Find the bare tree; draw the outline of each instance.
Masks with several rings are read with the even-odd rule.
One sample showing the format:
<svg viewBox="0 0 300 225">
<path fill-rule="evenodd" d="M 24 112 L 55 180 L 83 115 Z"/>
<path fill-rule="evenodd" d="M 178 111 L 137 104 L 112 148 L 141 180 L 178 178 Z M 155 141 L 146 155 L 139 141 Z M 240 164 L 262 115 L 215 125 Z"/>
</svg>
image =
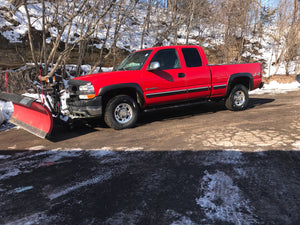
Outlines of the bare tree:
<svg viewBox="0 0 300 225">
<path fill-rule="evenodd" d="M 23 4 L 25 9 L 27 20 L 28 37 L 30 46 L 31 53 L 32 55 L 32 59 L 35 65 L 37 70 L 38 70 L 39 67 L 36 59 L 35 50 L 33 44 L 32 36 L 31 31 L 31 22 L 29 13 L 27 5 L 27 0 L 23 0 Z"/>
<path fill-rule="evenodd" d="M 146 17 L 144 19 L 142 31 L 141 42 L 140 49 L 144 48 L 143 47 L 144 41 L 144 37 L 147 29 L 147 31 L 148 31 L 151 18 L 150 19 L 152 8 L 152 6 L 153 0 L 148 0 L 147 6 L 147 10 Z"/>
<path fill-rule="evenodd" d="M 101 71 L 101 68 L 104 60 L 109 57 L 109 55 L 112 53 L 108 52 L 104 57 L 104 49 L 106 48 L 106 44 L 109 37 L 110 32 L 112 25 L 112 17 L 113 11 L 110 11 L 108 15 L 108 20 L 103 23 L 106 25 L 99 26 L 99 28 L 102 27 L 102 31 L 103 30 L 107 29 L 106 30 L 105 38 L 103 39 L 102 40 L 102 44 L 98 58 L 98 59 L 89 72 L 90 73 L 91 73 L 99 66 Z"/>
<path fill-rule="evenodd" d="M 51 7 L 51 15 L 45 13 L 45 3 L 42 1 L 42 12 L 43 46 L 41 52 L 43 56 L 41 62 L 45 62 L 45 71 L 48 77 L 52 76 L 60 65 L 63 64 L 70 53 L 76 46 L 79 46 L 80 52 L 78 61 L 78 65 L 81 65 L 84 55 L 88 38 L 93 34 L 104 16 L 108 13 L 117 0 L 96 0 L 92 2 L 85 0 L 80 1 L 80 0 L 74 1 L 70 4 L 67 4 L 63 1 L 57 0 L 52 2 L 48 2 L 48 7 Z M 28 23 L 28 36 L 33 60 L 37 66 L 37 62 L 35 52 L 33 46 L 32 35 L 30 32 L 31 23 L 30 16 L 27 6 L 29 3 L 25 0 L 24 0 L 23 5 L 25 7 Z M 70 40 L 70 34 L 72 27 L 78 26 L 80 31 L 76 40 Z M 53 41 L 48 55 L 46 48 L 50 46 L 45 44 L 46 40 L 45 33 L 50 32 Z M 65 44 L 63 51 L 59 50 L 62 40 Z M 51 71 L 47 73 L 49 64 L 51 67 Z"/>
<path fill-rule="evenodd" d="M 300 39 L 299 35 L 300 31 L 300 10 L 299 6 L 300 2 L 297 0 L 281 0 L 276 11 L 275 20 L 275 24 L 276 28 L 273 33 L 269 35 L 275 43 L 272 50 L 275 59 L 274 62 L 276 69 L 275 74 L 279 70 L 280 65 L 284 64 L 285 66 L 286 73 L 288 76 L 290 67 L 292 61 L 299 59 L 299 52 L 298 50 L 300 46 Z"/>
<path fill-rule="evenodd" d="M 287 33 L 285 37 L 286 41 L 285 51 L 284 58 L 286 70 L 286 74 L 289 75 L 289 70 L 290 64 L 291 62 L 296 60 L 299 55 L 300 43 L 300 36 L 299 38 L 300 32 L 300 4 L 298 0 L 294 0 L 292 6 L 293 8 L 291 16 L 291 23 Z"/>
</svg>

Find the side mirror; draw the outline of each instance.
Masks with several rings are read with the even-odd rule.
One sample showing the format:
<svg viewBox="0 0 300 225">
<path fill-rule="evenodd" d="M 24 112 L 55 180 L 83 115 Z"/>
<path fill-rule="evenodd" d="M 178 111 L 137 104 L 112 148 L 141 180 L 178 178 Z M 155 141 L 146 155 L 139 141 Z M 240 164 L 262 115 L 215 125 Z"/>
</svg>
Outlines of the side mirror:
<svg viewBox="0 0 300 225">
<path fill-rule="evenodd" d="M 157 61 L 153 61 L 155 62 L 151 62 L 149 66 L 148 71 L 159 70 L 160 68 L 160 63 Z"/>
</svg>

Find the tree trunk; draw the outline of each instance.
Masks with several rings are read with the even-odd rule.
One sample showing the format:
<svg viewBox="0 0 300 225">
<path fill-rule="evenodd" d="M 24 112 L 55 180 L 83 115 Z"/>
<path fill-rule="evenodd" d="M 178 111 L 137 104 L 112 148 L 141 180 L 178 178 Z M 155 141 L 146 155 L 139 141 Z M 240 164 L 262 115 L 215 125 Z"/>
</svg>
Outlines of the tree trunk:
<svg viewBox="0 0 300 225">
<path fill-rule="evenodd" d="M 30 46 L 32 57 L 32 59 L 35 65 L 37 72 L 39 69 L 39 67 L 37 62 L 36 57 L 34 50 L 33 42 L 31 32 L 31 25 L 30 16 L 28 10 L 27 4 L 27 0 L 23 0 L 25 1 L 23 2 L 26 14 L 27 20 L 28 36 Z"/>
</svg>

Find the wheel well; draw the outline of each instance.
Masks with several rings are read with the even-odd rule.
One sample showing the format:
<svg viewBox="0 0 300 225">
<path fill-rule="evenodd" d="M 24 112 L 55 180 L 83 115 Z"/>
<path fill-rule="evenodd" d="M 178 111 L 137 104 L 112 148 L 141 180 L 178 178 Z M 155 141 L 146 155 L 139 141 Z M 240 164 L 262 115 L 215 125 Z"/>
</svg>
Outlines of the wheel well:
<svg viewBox="0 0 300 225">
<path fill-rule="evenodd" d="M 237 77 L 230 81 L 229 82 L 228 88 L 227 90 L 226 97 L 228 97 L 232 89 L 238 84 L 244 85 L 248 90 L 251 90 L 253 85 L 253 84 L 248 76 L 240 76 L 242 77 Z"/>
<path fill-rule="evenodd" d="M 105 109 L 107 104 L 110 99 L 118 95 L 126 95 L 132 97 L 138 104 L 140 108 L 142 107 L 143 103 L 142 98 L 137 91 L 133 88 L 119 88 L 121 89 L 117 89 L 111 90 L 107 92 L 102 96 L 102 102 L 104 111 Z"/>
<path fill-rule="evenodd" d="M 247 77 L 239 77 L 237 78 L 236 78 L 232 81 L 230 86 L 231 88 L 232 89 L 235 85 L 240 84 L 244 85 L 249 91 L 251 88 L 250 79 Z"/>
</svg>

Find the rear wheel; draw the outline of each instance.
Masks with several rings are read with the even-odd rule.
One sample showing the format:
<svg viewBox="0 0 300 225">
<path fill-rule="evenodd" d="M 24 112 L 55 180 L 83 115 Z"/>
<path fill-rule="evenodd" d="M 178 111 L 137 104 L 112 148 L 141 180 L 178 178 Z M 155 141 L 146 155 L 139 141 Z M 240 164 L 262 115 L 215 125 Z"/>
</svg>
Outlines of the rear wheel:
<svg viewBox="0 0 300 225">
<path fill-rule="evenodd" d="M 117 130 L 125 129 L 126 128 L 130 128 L 134 126 L 138 118 L 138 112 L 139 112 L 137 103 L 136 102 L 132 97 L 125 95 L 118 95 L 109 100 L 106 107 L 104 117 L 105 122 L 108 126 Z"/>
<path fill-rule="evenodd" d="M 247 88 L 243 85 L 239 84 L 235 86 L 234 87 L 231 91 L 227 99 L 226 100 L 225 104 L 228 109 L 234 111 L 240 111 L 246 109 L 247 106 L 249 101 L 249 96 Z"/>
</svg>

